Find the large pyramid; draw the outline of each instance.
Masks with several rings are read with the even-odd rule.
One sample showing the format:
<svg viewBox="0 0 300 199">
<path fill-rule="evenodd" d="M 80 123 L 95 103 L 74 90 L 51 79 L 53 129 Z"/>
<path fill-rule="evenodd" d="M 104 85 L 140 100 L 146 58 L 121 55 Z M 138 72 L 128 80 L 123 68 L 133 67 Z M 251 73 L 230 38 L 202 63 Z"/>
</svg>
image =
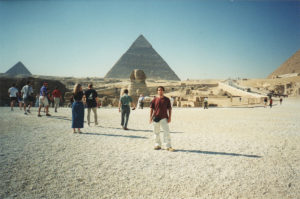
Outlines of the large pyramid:
<svg viewBox="0 0 300 199">
<path fill-rule="evenodd" d="M 11 75 L 32 75 L 30 71 L 26 68 L 22 62 L 19 62 L 16 64 L 7 71 L 6 74 Z"/>
<path fill-rule="evenodd" d="M 175 80 L 180 80 L 174 72 L 158 53 L 153 49 L 151 44 L 147 41 L 143 35 L 140 35 L 134 42 L 127 51 L 117 62 L 106 75 L 105 78 L 129 78 L 131 72 L 135 69 L 140 69 L 144 71 L 148 79 L 152 79 Z"/>
<path fill-rule="evenodd" d="M 296 53 L 287 60 L 279 67 L 272 73 L 268 76 L 268 78 L 272 78 L 277 76 L 292 73 L 300 73 L 300 51 L 299 49 Z"/>
</svg>

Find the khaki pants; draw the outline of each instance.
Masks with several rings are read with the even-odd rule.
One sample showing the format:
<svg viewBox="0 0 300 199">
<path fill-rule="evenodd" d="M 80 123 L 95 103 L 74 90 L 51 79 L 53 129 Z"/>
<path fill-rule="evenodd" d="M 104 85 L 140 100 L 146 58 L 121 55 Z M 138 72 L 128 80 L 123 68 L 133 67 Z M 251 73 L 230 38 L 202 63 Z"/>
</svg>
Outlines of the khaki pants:
<svg viewBox="0 0 300 199">
<path fill-rule="evenodd" d="M 54 98 L 54 107 L 56 112 L 57 110 L 58 106 L 59 108 L 60 98 L 56 97 L 55 97 Z"/>
<path fill-rule="evenodd" d="M 154 134 L 155 142 L 155 146 L 161 146 L 160 135 L 160 127 L 162 127 L 163 131 L 163 138 L 165 145 L 167 148 L 171 147 L 171 142 L 169 128 L 168 122 L 166 118 L 165 118 L 163 119 L 162 119 L 158 122 L 154 122 L 153 120 Z"/>
<path fill-rule="evenodd" d="M 94 108 L 90 108 L 86 109 L 88 110 L 87 116 L 88 126 L 90 123 L 90 115 L 92 109 L 94 116 L 94 121 L 96 126 L 98 124 L 97 119 L 97 107 L 92 107 Z"/>
</svg>

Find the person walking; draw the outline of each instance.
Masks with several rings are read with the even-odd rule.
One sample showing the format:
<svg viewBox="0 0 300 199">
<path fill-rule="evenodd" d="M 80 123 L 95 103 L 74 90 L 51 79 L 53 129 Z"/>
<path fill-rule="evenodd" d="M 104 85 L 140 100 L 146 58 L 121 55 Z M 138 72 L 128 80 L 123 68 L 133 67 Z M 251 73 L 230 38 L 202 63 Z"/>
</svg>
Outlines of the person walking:
<svg viewBox="0 0 300 199">
<path fill-rule="evenodd" d="M 27 81 L 26 85 L 22 87 L 21 93 L 23 97 L 24 107 L 23 105 L 24 109 L 24 114 L 27 115 L 27 113 L 30 113 L 31 104 L 32 100 L 31 98 L 33 93 L 33 90 L 31 86 L 31 82 L 29 81 Z M 26 109 L 28 105 L 28 109 L 26 111 Z"/>
<path fill-rule="evenodd" d="M 144 105 L 144 98 L 143 94 L 141 94 L 138 100 L 138 108 L 143 109 Z"/>
<path fill-rule="evenodd" d="M 281 96 L 280 99 L 280 105 L 282 105 L 283 98 Z"/>
<path fill-rule="evenodd" d="M 208 109 L 208 98 L 206 96 L 204 99 L 204 109 Z"/>
<path fill-rule="evenodd" d="M 73 133 L 76 133 L 76 128 L 78 129 L 78 133 L 83 133 L 79 130 L 84 127 L 84 108 L 83 99 L 84 95 L 83 90 L 81 84 L 75 84 L 73 91 L 73 97 L 74 101 L 72 105 L 72 123 Z"/>
<path fill-rule="evenodd" d="M 270 100 L 269 105 L 271 109 L 273 104 L 273 99 L 271 97 Z"/>
<path fill-rule="evenodd" d="M 20 110 L 22 110 L 23 102 L 23 100 L 21 92 L 19 90 L 17 97 L 18 102 Z"/>
<path fill-rule="evenodd" d="M 38 113 L 38 117 L 41 117 L 40 111 L 41 111 L 42 106 L 44 106 L 46 112 L 46 116 L 52 116 L 49 113 L 49 109 L 48 92 L 47 90 L 48 84 L 47 82 L 44 82 L 43 85 L 40 90 L 39 105 Z"/>
<path fill-rule="evenodd" d="M 12 85 L 13 86 L 8 89 L 8 93 L 10 98 L 10 103 L 11 111 L 13 111 L 13 107 L 14 107 L 17 100 L 18 93 L 18 89 L 14 86 L 16 86 L 14 82 Z"/>
<path fill-rule="evenodd" d="M 122 126 L 124 130 L 130 130 L 127 128 L 130 112 L 130 106 L 134 106 L 132 104 L 132 99 L 128 94 L 128 89 L 125 89 L 124 92 L 123 96 L 120 98 L 119 103 L 119 112 L 121 112 L 121 126 Z M 135 107 L 135 105 L 133 109 L 134 111 Z"/>
<path fill-rule="evenodd" d="M 96 91 L 96 90 L 93 89 L 93 85 L 92 84 L 88 84 L 88 89 L 84 92 L 86 100 L 87 108 L 87 119 L 89 127 L 90 125 L 90 115 L 91 111 L 93 111 L 94 117 L 94 121 L 95 125 L 98 125 L 97 117 L 98 99 L 98 95 Z"/>
<path fill-rule="evenodd" d="M 53 90 L 52 95 L 54 102 L 54 106 L 55 112 L 57 112 L 57 108 L 58 108 L 60 103 L 62 100 L 62 95 L 60 91 L 56 85 L 54 92 Z"/>
<path fill-rule="evenodd" d="M 264 99 L 264 108 L 266 108 L 268 100 L 266 96 Z"/>
<path fill-rule="evenodd" d="M 154 131 L 155 145 L 154 150 L 160 150 L 161 148 L 160 133 L 160 128 L 161 126 L 164 132 L 163 136 L 164 138 L 164 142 L 167 150 L 172 152 L 176 151 L 172 148 L 171 143 L 171 141 L 168 122 L 169 124 L 171 121 L 172 109 L 171 105 L 170 100 L 168 97 L 164 96 L 164 92 L 165 90 L 163 86 L 158 86 L 157 89 L 158 96 L 152 100 L 152 101 L 150 105 L 150 123 L 154 122 L 153 123 Z"/>
</svg>

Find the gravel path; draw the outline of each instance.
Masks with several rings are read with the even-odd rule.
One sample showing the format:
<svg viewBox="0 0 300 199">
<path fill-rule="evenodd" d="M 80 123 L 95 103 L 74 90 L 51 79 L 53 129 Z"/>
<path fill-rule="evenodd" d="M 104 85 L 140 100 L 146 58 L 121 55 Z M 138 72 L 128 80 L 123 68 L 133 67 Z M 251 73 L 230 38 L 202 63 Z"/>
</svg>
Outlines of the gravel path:
<svg viewBox="0 0 300 199">
<path fill-rule="evenodd" d="M 35 107 L 30 115 L 26 116 L 18 109 L 12 112 L 6 107 L 0 107 L 0 198 L 155 198 L 273 198 L 300 198 L 300 99 L 289 99 L 281 106 L 277 105 L 272 108 L 217 108 L 205 110 L 197 108 L 174 108 L 172 124 L 170 124 L 172 144 L 178 152 L 169 152 L 165 150 L 155 151 L 152 130 L 152 126 L 148 124 L 149 109 L 131 111 L 129 125 L 130 131 L 122 130 L 120 124 L 120 115 L 117 109 L 98 108 L 99 126 L 87 127 L 83 129 L 84 134 L 73 134 L 71 128 L 71 109 L 61 107 L 56 115 L 50 110 L 54 116 L 38 118 Z"/>
</svg>

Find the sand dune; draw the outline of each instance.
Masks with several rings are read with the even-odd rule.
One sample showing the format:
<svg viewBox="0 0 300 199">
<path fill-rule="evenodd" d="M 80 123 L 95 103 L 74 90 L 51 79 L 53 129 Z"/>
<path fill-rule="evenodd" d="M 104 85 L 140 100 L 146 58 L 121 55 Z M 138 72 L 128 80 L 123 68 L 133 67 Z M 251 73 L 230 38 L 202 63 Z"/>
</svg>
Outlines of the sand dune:
<svg viewBox="0 0 300 199">
<path fill-rule="evenodd" d="M 100 125 L 83 128 L 83 134 L 71 134 L 71 109 L 61 108 L 56 115 L 51 108 L 53 116 L 38 118 L 34 108 L 31 115 L 25 116 L 22 111 L 16 109 L 12 112 L 7 108 L 1 107 L 0 124 L 1 128 L 0 137 L 0 198 L 156 198 L 300 198 L 300 113 L 300 99 L 290 99 L 272 108 L 218 108 L 205 110 L 198 108 L 175 108 L 173 112 L 173 120 L 170 126 L 173 146 L 178 151 L 173 153 L 165 150 L 153 151 L 153 140 L 152 127 L 148 123 L 149 109 L 132 111 L 129 123 L 130 131 L 123 131 L 120 127 L 120 115 L 116 109 L 98 109 Z"/>
</svg>

